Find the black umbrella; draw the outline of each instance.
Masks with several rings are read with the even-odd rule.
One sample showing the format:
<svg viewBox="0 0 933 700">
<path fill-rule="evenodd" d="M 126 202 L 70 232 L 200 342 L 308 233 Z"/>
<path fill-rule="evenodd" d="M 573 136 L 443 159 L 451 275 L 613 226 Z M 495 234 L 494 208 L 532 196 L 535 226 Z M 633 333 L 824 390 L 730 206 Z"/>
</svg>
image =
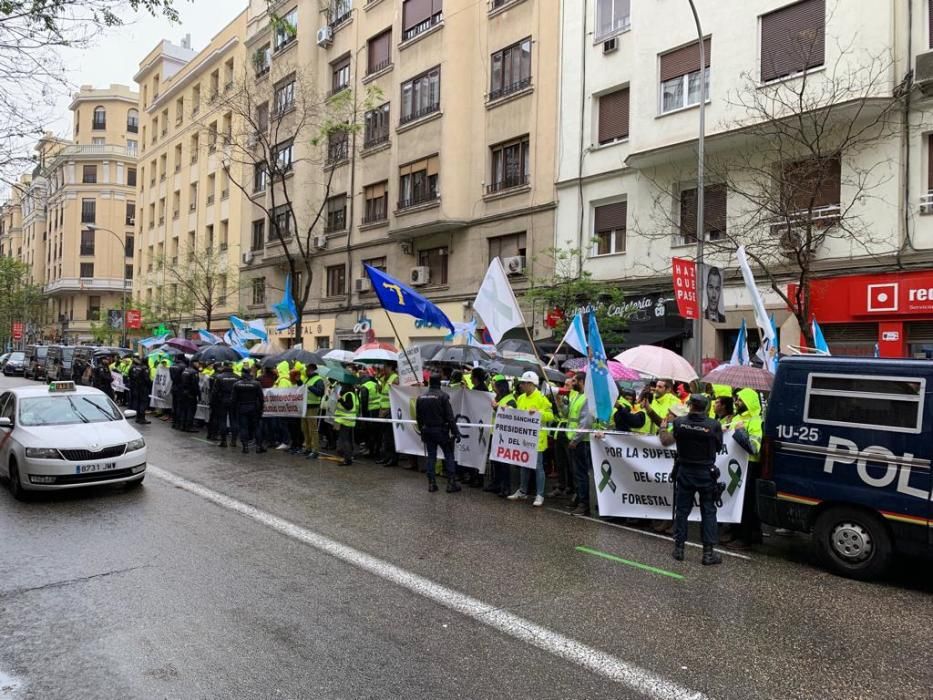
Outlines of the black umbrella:
<svg viewBox="0 0 933 700">
<path fill-rule="evenodd" d="M 421 356 L 424 361 L 429 361 L 446 346 L 444 342 L 425 342 L 414 344 L 421 348 Z"/>
<path fill-rule="evenodd" d="M 487 371 L 492 375 L 501 374 L 507 377 L 519 377 L 527 371 L 534 371 L 539 377 L 543 376 L 550 381 L 563 383 L 567 376 L 562 372 L 554 368 L 548 367 L 543 367 L 539 365 L 532 366 L 527 363 L 513 361 L 507 360 L 497 360 L 488 364 Z"/>
<path fill-rule="evenodd" d="M 456 346 L 447 346 L 442 349 L 434 356 L 429 359 L 433 362 L 450 363 L 464 365 L 469 365 L 475 362 L 487 362 L 491 359 L 488 354 L 481 349 L 473 346 L 463 345 Z"/>
<path fill-rule="evenodd" d="M 204 348 L 192 356 L 192 361 L 205 363 L 220 362 L 237 362 L 242 359 L 239 353 L 229 346 L 221 345 L 214 345 Z"/>
<path fill-rule="evenodd" d="M 530 341 L 526 339 L 515 338 L 511 339 L 506 339 L 497 344 L 496 347 L 499 352 L 517 352 L 534 354 L 535 350 Z"/>
<path fill-rule="evenodd" d="M 323 358 L 320 354 L 297 348 L 292 348 L 277 356 L 278 361 L 300 362 L 305 365 L 312 364 L 323 364 Z"/>
</svg>

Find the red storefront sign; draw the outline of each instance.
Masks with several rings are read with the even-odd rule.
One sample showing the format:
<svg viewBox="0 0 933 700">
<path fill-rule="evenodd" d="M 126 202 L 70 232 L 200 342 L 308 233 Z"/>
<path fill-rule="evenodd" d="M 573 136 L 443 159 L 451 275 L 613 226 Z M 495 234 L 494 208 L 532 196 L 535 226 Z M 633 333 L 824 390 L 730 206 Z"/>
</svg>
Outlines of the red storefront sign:
<svg viewBox="0 0 933 700">
<path fill-rule="evenodd" d="M 23 322 L 14 322 L 12 325 L 12 334 L 13 340 L 21 340 L 23 336 Z"/>
<path fill-rule="evenodd" d="M 126 312 L 126 329 L 141 329 L 141 310 L 128 309 Z"/>
<path fill-rule="evenodd" d="M 695 261 L 679 258 L 672 258 L 673 286 L 679 313 L 684 319 L 700 319 L 700 311 L 697 293 L 697 266 Z"/>
</svg>

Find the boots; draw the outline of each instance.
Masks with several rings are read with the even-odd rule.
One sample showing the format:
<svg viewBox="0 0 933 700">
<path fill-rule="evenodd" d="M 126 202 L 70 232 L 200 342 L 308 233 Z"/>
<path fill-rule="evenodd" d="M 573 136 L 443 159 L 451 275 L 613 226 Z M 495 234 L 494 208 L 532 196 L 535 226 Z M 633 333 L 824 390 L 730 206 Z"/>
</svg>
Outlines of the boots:
<svg viewBox="0 0 933 700">
<path fill-rule="evenodd" d="M 672 554 L 673 558 L 678 561 L 683 561 L 685 557 L 684 548 L 684 543 L 675 543 L 675 545 Z M 705 564 L 705 557 L 704 562 Z"/>
<path fill-rule="evenodd" d="M 452 493 L 459 492 L 462 490 L 460 485 L 457 481 L 455 476 L 449 476 L 446 491 L 448 493 Z"/>
<path fill-rule="evenodd" d="M 714 551 L 713 545 L 703 544 L 703 552 L 702 565 L 706 566 L 713 565 L 717 565 L 722 563 L 721 555 Z"/>
<path fill-rule="evenodd" d="M 438 491 L 438 487 L 435 480 L 433 479 L 429 479 L 429 483 L 428 490 L 430 492 L 434 492 Z"/>
</svg>

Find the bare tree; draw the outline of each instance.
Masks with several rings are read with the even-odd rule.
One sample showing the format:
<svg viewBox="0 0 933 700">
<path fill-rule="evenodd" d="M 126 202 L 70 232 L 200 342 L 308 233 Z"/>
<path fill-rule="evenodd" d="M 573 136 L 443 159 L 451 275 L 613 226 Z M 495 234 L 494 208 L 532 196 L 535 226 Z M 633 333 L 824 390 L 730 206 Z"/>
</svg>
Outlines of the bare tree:
<svg viewBox="0 0 933 700">
<path fill-rule="evenodd" d="M 238 265 L 230 262 L 227 252 L 214 247 L 209 247 L 202 250 L 189 252 L 183 261 L 175 261 L 162 258 L 155 261 L 157 268 L 164 271 L 164 276 L 159 283 L 169 283 L 177 293 L 177 297 L 183 301 L 181 310 L 187 313 L 192 320 L 201 323 L 209 330 L 219 308 L 225 306 L 232 295 L 238 296 L 240 286 Z"/>
</svg>

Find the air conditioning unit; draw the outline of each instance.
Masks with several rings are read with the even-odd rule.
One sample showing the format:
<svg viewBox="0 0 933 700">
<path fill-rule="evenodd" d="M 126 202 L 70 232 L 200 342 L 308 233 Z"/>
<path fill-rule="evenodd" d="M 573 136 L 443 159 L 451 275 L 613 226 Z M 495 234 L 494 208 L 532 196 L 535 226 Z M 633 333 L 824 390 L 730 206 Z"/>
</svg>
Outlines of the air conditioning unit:
<svg viewBox="0 0 933 700">
<path fill-rule="evenodd" d="M 253 251 L 249 251 L 242 254 L 242 261 L 244 265 L 248 265 L 252 263 L 254 256 Z"/>
<path fill-rule="evenodd" d="M 135 217 L 128 217 L 127 221 L 127 225 L 135 225 Z"/>
<path fill-rule="evenodd" d="M 372 290 L 372 284 L 370 278 L 359 278 L 354 281 L 354 288 L 357 293 L 368 292 Z"/>
<path fill-rule="evenodd" d="M 313 247 L 318 250 L 322 250 L 326 249 L 327 245 L 327 237 L 323 235 L 319 235 L 314 237 L 313 242 Z"/>
<path fill-rule="evenodd" d="M 933 214 L 933 201 L 921 201 L 919 211 L 920 214 L 924 215 Z"/>
<path fill-rule="evenodd" d="M 333 29 L 329 26 L 322 26 L 317 33 L 317 45 L 323 48 L 327 48 L 331 46 L 333 41 Z"/>
<path fill-rule="evenodd" d="M 609 39 L 603 43 L 603 53 L 606 54 L 612 53 L 618 49 L 618 38 L 614 37 Z"/>
<path fill-rule="evenodd" d="M 933 51 L 929 51 L 917 55 L 916 60 L 914 81 L 925 96 L 933 95 Z"/>
<path fill-rule="evenodd" d="M 519 275 L 524 274 L 526 267 L 526 258 L 523 256 L 511 256 L 513 257 L 508 257 L 503 260 L 503 265 L 508 275 Z"/>
<path fill-rule="evenodd" d="M 430 280 L 430 268 L 426 266 L 416 266 L 411 269 L 410 278 L 410 283 L 414 286 L 422 286 L 428 284 Z"/>
</svg>

